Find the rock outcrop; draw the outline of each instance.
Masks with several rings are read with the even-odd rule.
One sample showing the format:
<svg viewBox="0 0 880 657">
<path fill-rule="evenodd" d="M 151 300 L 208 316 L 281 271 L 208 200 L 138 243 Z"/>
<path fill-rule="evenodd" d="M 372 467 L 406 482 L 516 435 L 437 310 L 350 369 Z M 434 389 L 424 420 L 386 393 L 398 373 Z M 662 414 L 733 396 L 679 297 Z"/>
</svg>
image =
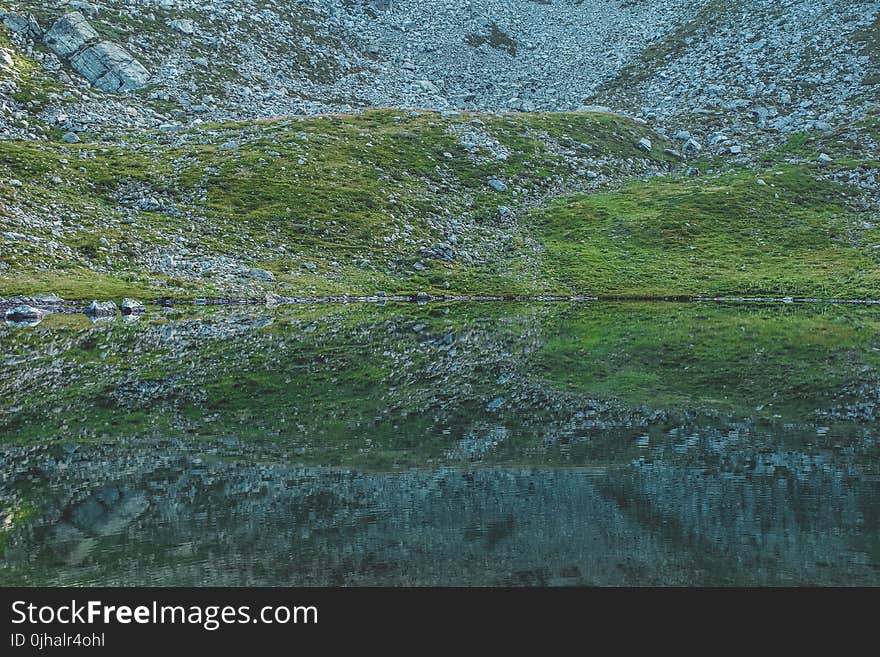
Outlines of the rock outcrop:
<svg viewBox="0 0 880 657">
<path fill-rule="evenodd" d="M 38 39 L 42 34 L 42 29 L 37 21 L 32 14 L 23 15 L 12 13 L 7 13 L 0 9 L 0 16 L 4 25 L 13 32 L 32 39 Z"/>
<path fill-rule="evenodd" d="M 80 12 L 70 12 L 56 21 L 44 36 L 45 43 L 56 55 L 69 60 L 71 66 L 95 87 L 101 90 L 111 92 L 124 92 L 142 87 L 148 80 L 150 76 L 146 68 L 124 48 L 109 40 L 100 40 L 100 35 Z"/>
<path fill-rule="evenodd" d="M 5 320 L 13 322 L 18 322 L 36 320 L 42 319 L 45 315 L 45 311 L 28 305 L 19 305 L 7 310 L 4 314 Z"/>
<path fill-rule="evenodd" d="M 71 12 L 56 21 L 44 36 L 44 43 L 60 57 L 69 58 L 85 46 L 100 39 L 99 35 L 80 12 Z"/>
<path fill-rule="evenodd" d="M 71 65 L 97 88 L 108 92 L 124 92 L 142 87 L 149 78 L 149 73 L 141 63 L 125 50 L 113 42 L 106 40 L 83 49 L 71 58 Z"/>
</svg>

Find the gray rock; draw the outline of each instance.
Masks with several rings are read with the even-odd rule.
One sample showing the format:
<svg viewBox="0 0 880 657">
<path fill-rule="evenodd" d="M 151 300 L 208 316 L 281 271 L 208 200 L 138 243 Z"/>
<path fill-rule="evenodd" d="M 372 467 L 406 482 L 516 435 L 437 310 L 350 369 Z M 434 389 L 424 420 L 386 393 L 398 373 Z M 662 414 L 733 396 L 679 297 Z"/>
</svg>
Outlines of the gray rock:
<svg viewBox="0 0 880 657">
<path fill-rule="evenodd" d="M 12 31 L 17 34 L 36 39 L 42 37 L 42 29 L 34 17 L 30 14 L 23 16 L 12 13 L 6 13 L 2 19 L 3 23 Z"/>
<path fill-rule="evenodd" d="M 636 145 L 639 149 L 644 151 L 650 153 L 652 149 L 652 143 L 650 139 L 645 136 L 638 141 Z"/>
<path fill-rule="evenodd" d="M 698 153 L 702 150 L 701 144 L 693 138 L 689 138 L 682 147 L 682 151 L 686 154 L 690 155 L 694 155 Z"/>
<path fill-rule="evenodd" d="M 12 13 L 6 13 L 3 17 L 3 23 L 13 32 L 19 34 L 24 34 L 27 30 L 28 22 L 26 17 Z"/>
<path fill-rule="evenodd" d="M 176 19 L 168 22 L 167 25 L 179 33 L 189 36 L 195 34 L 195 25 L 193 21 L 189 19 Z"/>
<path fill-rule="evenodd" d="M 833 160 L 829 155 L 823 152 L 818 156 L 817 160 L 819 163 L 826 164 L 831 163 Z"/>
<path fill-rule="evenodd" d="M 508 188 L 506 184 L 502 181 L 496 178 L 491 178 L 488 182 L 489 186 L 490 186 L 494 189 L 499 192 L 506 192 Z"/>
<path fill-rule="evenodd" d="M 100 36 L 80 12 L 71 12 L 58 19 L 45 34 L 44 41 L 49 48 L 58 55 L 65 58 L 72 56 L 88 44 L 98 41 Z"/>
<path fill-rule="evenodd" d="M 96 6 L 84 0 L 68 0 L 68 5 L 90 18 L 96 17 L 98 13 L 98 10 Z"/>
<path fill-rule="evenodd" d="M 137 315 L 144 314 L 146 311 L 144 304 L 137 300 L 132 298 L 124 298 L 120 305 L 120 309 L 123 315 Z"/>
<path fill-rule="evenodd" d="M 613 109 L 607 106 L 601 105 L 582 105 L 576 109 L 581 112 L 594 113 L 615 113 Z"/>
<path fill-rule="evenodd" d="M 494 411 L 499 409 L 504 405 L 506 400 L 502 397 L 498 397 L 490 401 L 486 406 L 486 410 L 490 411 Z"/>
<path fill-rule="evenodd" d="M 102 41 L 79 52 L 70 59 L 71 65 L 97 88 L 109 92 L 124 92 L 142 87 L 149 80 L 149 73 L 140 62 L 124 49 L 110 41 Z"/>
<path fill-rule="evenodd" d="M 85 310 L 84 312 L 91 317 L 116 317 L 118 310 L 117 305 L 112 301 L 100 302 L 94 299 Z"/>
<path fill-rule="evenodd" d="M 267 270 L 258 268 L 252 268 L 249 273 L 250 277 L 256 280 L 264 282 L 271 282 L 275 280 L 275 277 L 273 273 Z"/>
<path fill-rule="evenodd" d="M 76 133 L 72 132 L 67 132 L 62 136 L 62 140 L 67 143 L 74 144 L 79 143 L 80 139 Z"/>
<path fill-rule="evenodd" d="M 153 197 L 145 197 L 137 200 L 134 205 L 137 209 L 145 211 L 156 211 L 161 210 L 162 206 L 161 202 L 157 199 Z"/>
</svg>

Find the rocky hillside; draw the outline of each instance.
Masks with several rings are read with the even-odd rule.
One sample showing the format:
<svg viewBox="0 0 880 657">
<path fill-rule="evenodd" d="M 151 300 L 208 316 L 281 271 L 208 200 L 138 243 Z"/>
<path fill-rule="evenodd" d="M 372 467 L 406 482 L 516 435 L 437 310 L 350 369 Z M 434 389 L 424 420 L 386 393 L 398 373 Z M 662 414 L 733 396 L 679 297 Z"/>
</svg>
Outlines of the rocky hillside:
<svg viewBox="0 0 880 657">
<path fill-rule="evenodd" d="M 624 107 L 660 125 L 673 129 L 700 133 L 714 152 L 729 151 L 731 137 L 735 137 L 745 150 L 788 135 L 809 130 L 829 132 L 863 118 L 866 107 L 877 106 L 880 65 L 880 3 L 875 0 L 711 0 L 702 4 L 700 11 L 663 40 L 644 50 L 639 57 L 616 72 L 594 95 L 613 106 Z"/>
<path fill-rule="evenodd" d="M 277 308 L 167 309 L 135 320 L 91 323 L 84 315 L 54 315 L 32 330 L 0 326 L 6 376 L 0 382 L 0 456 L 1 582 L 72 584 L 85 582 L 202 583 L 468 583 L 644 583 L 647 571 L 653 583 L 841 583 L 854 568 L 860 582 L 878 583 L 876 539 L 865 533 L 879 513 L 877 424 L 878 316 L 873 308 L 771 307 L 630 303 L 622 304 L 465 304 L 389 307 L 315 305 Z M 832 420 L 824 412 L 843 402 L 858 403 L 872 415 Z M 847 389 L 874 380 L 870 396 Z"/>
<path fill-rule="evenodd" d="M 0 294 L 56 291 L 77 298 L 103 293 L 182 297 L 402 293 L 584 294 L 602 296 L 696 296 L 726 294 L 878 298 L 880 176 L 877 92 L 880 75 L 880 0 L 671 0 L 661 3 L 630 0 L 477 1 L 351 0 L 196 2 L 191 0 L 3 1 L 0 24 Z"/>
<path fill-rule="evenodd" d="M 700 0 L 677 0 L 661 3 L 636 3 L 613 0 L 537 2 L 533 0 L 423 3 L 412 0 L 240 0 L 232 3 L 185 0 L 112 0 L 93 4 L 84 0 L 24 1 L 9 2 L 3 20 L 22 46 L 66 86 L 85 91 L 81 78 L 106 91 L 136 87 L 137 92 L 109 104 L 76 95 L 64 111 L 69 128 L 96 122 L 118 125 L 161 122 L 148 109 L 169 108 L 174 121 L 259 117 L 347 110 L 369 106 L 398 106 L 432 108 L 549 110 L 576 109 L 593 88 L 698 12 Z M 135 68 L 124 85 L 99 81 L 102 69 L 82 60 L 114 60 L 118 69 Z"/>
<path fill-rule="evenodd" d="M 266 117 L 388 106 L 448 109 L 544 111 L 574 110 L 586 104 L 607 104 L 679 129 L 792 132 L 813 127 L 824 129 L 859 114 L 863 99 L 875 98 L 878 0 L 668 0 L 660 3 L 641 0 L 457 0 L 427 3 L 412 0 L 238 0 L 231 2 L 184 0 L 4 0 L 3 21 L 17 44 L 64 90 L 39 116 L 74 131 L 95 125 L 120 126 Z M 120 98 L 89 92 L 89 84 L 100 91 L 134 90 Z"/>
<path fill-rule="evenodd" d="M 373 110 L 356 115 L 298 118 L 254 123 L 216 124 L 182 132 L 139 132 L 113 141 L 0 141 L 0 211 L 4 216 L 0 262 L 0 294 L 55 292 L 71 299 L 120 296 L 175 297 L 237 297 L 406 294 L 570 295 L 648 297 L 733 295 L 876 299 L 880 288 L 880 229 L 877 222 L 877 160 L 853 158 L 847 141 L 814 137 L 793 141 L 753 166 L 681 152 L 643 123 L 608 113 L 570 113 L 493 115 L 464 113 L 444 118 L 433 112 Z M 876 118 L 862 129 L 877 136 L 880 127 Z"/>
</svg>

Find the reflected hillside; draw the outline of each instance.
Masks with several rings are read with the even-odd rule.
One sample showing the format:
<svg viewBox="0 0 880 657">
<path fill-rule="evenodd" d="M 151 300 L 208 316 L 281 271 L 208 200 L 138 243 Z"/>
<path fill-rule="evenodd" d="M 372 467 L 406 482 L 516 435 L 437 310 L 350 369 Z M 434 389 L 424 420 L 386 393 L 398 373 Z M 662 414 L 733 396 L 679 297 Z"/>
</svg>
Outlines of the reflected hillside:
<svg viewBox="0 0 880 657">
<path fill-rule="evenodd" d="M 880 318 L 874 309 L 857 307 L 598 304 L 385 305 L 153 310 L 140 320 L 93 324 L 81 315 L 51 315 L 37 326 L 1 328 L 5 375 L 0 383 L 3 465 L 0 469 L 2 580 L 9 583 L 206 584 L 876 584 L 880 575 L 880 457 L 877 423 Z"/>
</svg>

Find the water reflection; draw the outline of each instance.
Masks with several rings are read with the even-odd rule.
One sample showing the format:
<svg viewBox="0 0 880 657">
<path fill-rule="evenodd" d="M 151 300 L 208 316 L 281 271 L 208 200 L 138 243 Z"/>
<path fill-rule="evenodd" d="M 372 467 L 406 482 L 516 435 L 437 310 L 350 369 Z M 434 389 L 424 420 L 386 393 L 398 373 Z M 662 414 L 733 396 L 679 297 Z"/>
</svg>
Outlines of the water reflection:
<svg viewBox="0 0 880 657">
<path fill-rule="evenodd" d="M 769 309 L 622 305 L 563 306 L 328 308 L 152 313 L 136 324 L 93 325 L 74 318 L 50 316 L 40 327 L 1 333 L 4 347 L 0 524 L 0 582 L 23 584 L 278 585 L 371 584 L 880 584 L 880 464 L 875 416 L 878 319 L 866 309 Z"/>
</svg>

